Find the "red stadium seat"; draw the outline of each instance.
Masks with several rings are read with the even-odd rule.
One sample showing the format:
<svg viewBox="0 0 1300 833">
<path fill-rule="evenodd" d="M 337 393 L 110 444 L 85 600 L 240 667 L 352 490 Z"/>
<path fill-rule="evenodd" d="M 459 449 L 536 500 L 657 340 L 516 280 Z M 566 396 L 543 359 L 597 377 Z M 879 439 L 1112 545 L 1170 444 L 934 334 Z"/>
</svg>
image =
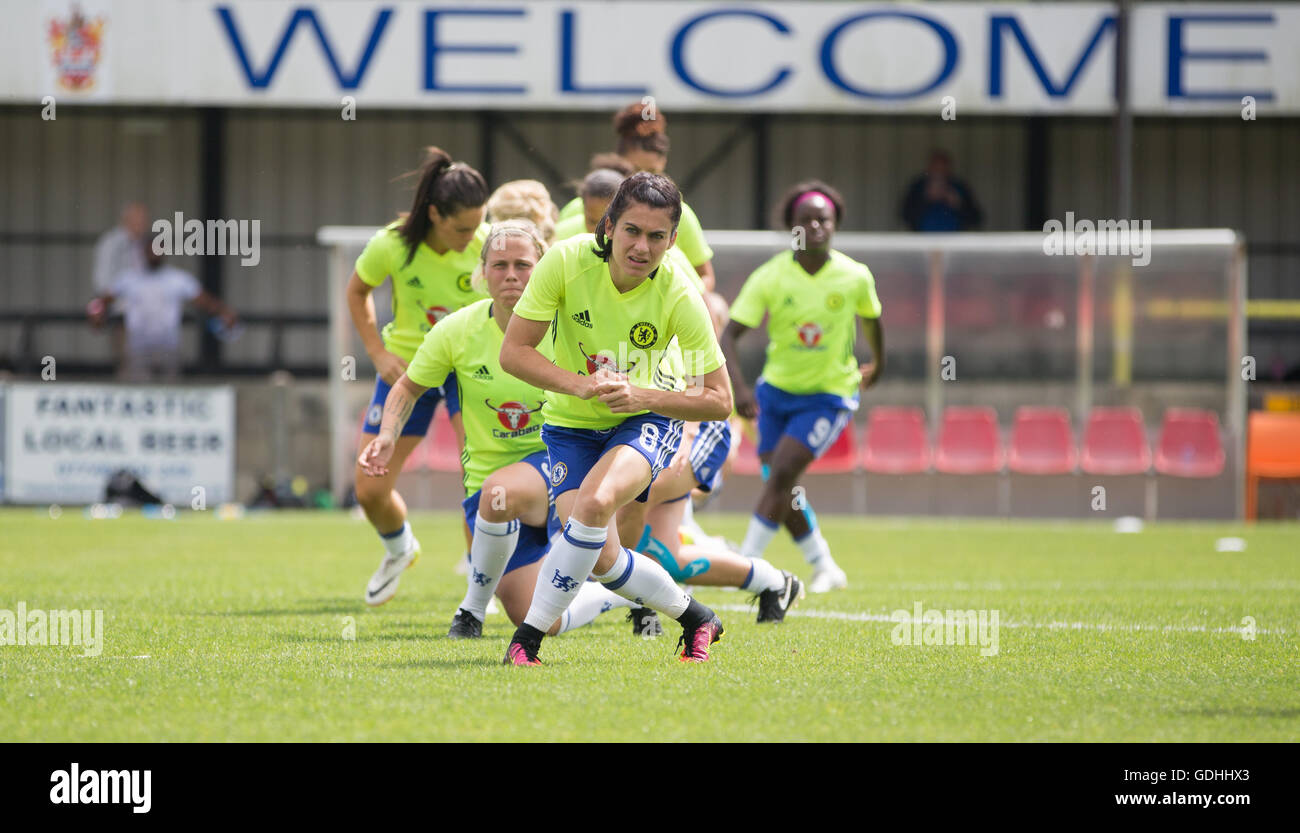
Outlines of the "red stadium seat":
<svg viewBox="0 0 1300 833">
<path fill-rule="evenodd" d="M 750 476 L 761 475 L 761 464 L 757 455 L 756 445 L 750 438 L 748 431 L 742 431 L 740 448 L 732 463 L 732 472 L 739 475 Z"/>
<path fill-rule="evenodd" d="M 863 440 L 862 466 L 867 472 L 893 474 L 923 473 L 930 468 L 930 453 L 923 411 L 918 408 L 878 406 L 870 410 Z"/>
<path fill-rule="evenodd" d="M 1130 475 L 1146 473 L 1151 466 L 1151 456 L 1140 411 L 1132 407 L 1097 407 L 1090 412 L 1084 432 L 1080 458 L 1081 468 L 1087 473 L 1105 475 Z"/>
<path fill-rule="evenodd" d="M 1064 474 L 1074 472 L 1077 456 L 1068 413 L 1065 409 L 1053 407 L 1021 407 L 1016 411 L 1009 452 L 1008 466 L 1011 471 L 1023 474 Z"/>
<path fill-rule="evenodd" d="M 1217 416 L 1213 411 L 1171 408 L 1165 411 L 1154 461 L 1156 471 L 1169 475 L 1194 478 L 1218 476 L 1224 469 L 1225 454 L 1221 441 Z"/>
<path fill-rule="evenodd" d="M 439 407 L 436 412 L 425 441 L 420 447 L 427 449 L 427 466 L 435 471 L 446 472 L 461 472 L 461 455 L 459 443 L 445 407 Z"/>
<path fill-rule="evenodd" d="M 991 407 L 950 407 L 944 411 L 934 463 L 936 470 L 944 473 L 965 474 L 994 473 L 1002 471 L 1003 454 L 996 413 Z"/>
</svg>

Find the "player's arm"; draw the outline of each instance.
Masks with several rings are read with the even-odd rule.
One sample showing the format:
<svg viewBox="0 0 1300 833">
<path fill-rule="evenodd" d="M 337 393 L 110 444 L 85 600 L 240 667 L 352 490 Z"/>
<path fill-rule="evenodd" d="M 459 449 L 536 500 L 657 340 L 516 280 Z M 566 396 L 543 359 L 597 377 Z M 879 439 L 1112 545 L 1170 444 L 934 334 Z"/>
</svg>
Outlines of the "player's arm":
<svg viewBox="0 0 1300 833">
<path fill-rule="evenodd" d="M 613 413 L 634 413 L 647 410 L 672 418 L 692 421 L 723 420 L 731 415 L 733 404 L 730 384 L 724 367 L 719 367 L 696 379 L 695 384 L 682 391 L 664 391 L 633 386 L 624 378 L 605 378 L 596 382 L 596 393 Z"/>
<path fill-rule="evenodd" d="M 380 336 L 377 325 L 377 318 L 372 296 L 374 287 L 362 280 L 354 270 L 346 289 L 346 300 L 354 326 L 360 337 L 365 349 L 381 378 L 390 385 L 394 384 L 405 370 L 407 363 L 399 357 L 387 351 Z"/>
<path fill-rule="evenodd" d="M 872 361 L 861 365 L 862 385 L 864 389 L 872 386 L 882 374 L 884 365 L 883 328 L 879 318 L 862 317 L 862 322 L 864 330 L 872 352 Z"/>
<path fill-rule="evenodd" d="M 587 401 L 595 394 L 595 384 L 602 379 L 615 377 L 607 371 L 601 370 L 589 377 L 561 368 L 542 355 L 536 348 L 546 335 L 551 322 L 523 318 L 516 314 L 511 317 L 504 336 L 499 358 L 503 370 L 519 379 L 542 389 L 574 396 Z"/>
<path fill-rule="evenodd" d="M 864 265 L 858 303 L 854 311 L 862 318 L 864 331 L 872 351 L 872 361 L 859 366 L 862 377 L 862 388 L 868 388 L 876 382 L 883 371 L 884 363 L 883 330 L 881 323 L 882 307 L 875 289 L 874 278 Z"/>
<path fill-rule="evenodd" d="M 388 474 L 387 466 L 392 456 L 397 439 L 410 416 L 416 403 L 428 389 L 413 382 L 404 372 L 391 388 L 385 400 L 381 425 L 377 436 L 368 443 L 357 462 L 368 476 L 384 476 Z"/>
<path fill-rule="evenodd" d="M 752 390 L 743 377 L 737 350 L 737 342 L 750 328 L 733 319 L 729 320 L 719 337 L 719 344 L 723 353 L 733 389 L 736 412 L 745 419 L 754 419 L 757 413 L 757 404 Z"/>
<path fill-rule="evenodd" d="M 714 291 L 716 284 L 716 275 L 710 259 L 702 263 L 693 265 L 707 291 Z"/>
</svg>

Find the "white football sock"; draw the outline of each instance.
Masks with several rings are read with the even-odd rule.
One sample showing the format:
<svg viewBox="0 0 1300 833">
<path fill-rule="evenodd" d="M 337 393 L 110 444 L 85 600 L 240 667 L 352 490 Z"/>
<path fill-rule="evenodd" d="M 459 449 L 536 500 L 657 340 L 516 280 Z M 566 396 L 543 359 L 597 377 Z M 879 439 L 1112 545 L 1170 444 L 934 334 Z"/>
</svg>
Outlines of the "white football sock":
<svg viewBox="0 0 1300 833">
<path fill-rule="evenodd" d="M 757 515 L 752 515 L 745 538 L 741 546 L 741 555 L 750 558 L 761 558 L 766 548 L 775 536 L 778 526 Z"/>
<path fill-rule="evenodd" d="M 591 623 L 601 614 L 613 609 L 633 606 L 632 602 L 617 595 L 596 582 L 584 582 L 576 597 L 562 615 L 559 633 L 567 632 Z"/>
<path fill-rule="evenodd" d="M 470 568 L 467 578 L 467 592 L 460 608 L 472 614 L 481 621 L 485 619 L 487 606 L 519 540 L 519 521 L 489 522 L 476 514 L 470 554 Z"/>
<path fill-rule="evenodd" d="M 666 570 L 652 558 L 622 548 L 611 570 L 605 574 L 595 577 L 610 590 L 634 602 L 635 606 L 652 608 L 677 620 L 690 604 L 690 596 L 681 590 Z"/>
<path fill-rule="evenodd" d="M 747 590 L 758 593 L 767 590 L 781 590 L 784 586 L 784 573 L 769 562 L 761 558 L 751 559 L 751 572 L 741 589 Z"/>
<path fill-rule="evenodd" d="M 524 623 L 545 634 L 571 603 L 595 565 L 606 539 L 607 529 L 589 527 L 571 518 L 561 534 L 554 539 L 539 571 L 535 592 L 527 615 Z"/>
<path fill-rule="evenodd" d="M 395 557 L 403 555 L 413 549 L 416 543 L 412 532 L 409 523 L 405 522 L 400 530 L 386 535 L 380 534 L 381 539 L 388 555 Z"/>
<path fill-rule="evenodd" d="M 829 547 L 821 533 L 819 528 L 815 528 L 796 543 L 802 551 L 806 562 L 815 566 L 819 569 L 831 569 L 837 566 L 830 552 Z"/>
</svg>

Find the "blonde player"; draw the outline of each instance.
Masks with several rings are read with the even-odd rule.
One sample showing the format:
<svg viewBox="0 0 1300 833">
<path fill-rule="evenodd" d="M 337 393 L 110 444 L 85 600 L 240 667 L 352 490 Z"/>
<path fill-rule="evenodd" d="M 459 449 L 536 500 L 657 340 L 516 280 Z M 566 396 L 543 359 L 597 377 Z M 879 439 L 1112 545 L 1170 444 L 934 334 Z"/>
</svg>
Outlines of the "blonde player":
<svg viewBox="0 0 1300 833">
<path fill-rule="evenodd" d="M 473 281 L 491 296 L 450 315 L 426 336 L 412 361 L 387 398 L 380 432 L 363 451 L 359 463 L 368 476 L 386 476 L 400 430 L 424 392 L 454 380 L 459 390 L 466 436 L 463 509 L 474 534 L 465 596 L 455 614 L 448 636 L 455 639 L 480 637 L 489 601 L 495 592 L 516 626 L 524 619 L 550 535 L 559 531 L 550 497 L 546 447 L 540 438 L 544 392 L 503 372 L 498 359 L 504 329 L 532 271 L 546 248 L 542 233 L 529 220 L 513 219 L 491 225 Z M 586 582 L 572 608 L 548 629 L 553 634 L 589 623 L 600 613 L 631 604 L 597 583 Z M 542 355 L 551 355 L 548 345 L 542 344 Z"/>
</svg>

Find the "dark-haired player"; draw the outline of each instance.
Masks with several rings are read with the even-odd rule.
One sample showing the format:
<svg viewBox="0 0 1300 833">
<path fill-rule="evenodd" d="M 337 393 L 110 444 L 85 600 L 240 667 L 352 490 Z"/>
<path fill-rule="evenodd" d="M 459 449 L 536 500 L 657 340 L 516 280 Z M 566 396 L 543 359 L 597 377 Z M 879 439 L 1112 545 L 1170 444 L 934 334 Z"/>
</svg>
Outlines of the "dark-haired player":
<svg viewBox="0 0 1300 833">
<path fill-rule="evenodd" d="M 613 124 L 616 137 L 616 154 L 602 154 L 592 158 L 592 170 L 602 167 L 621 169 L 612 159 L 626 160 L 636 171 L 663 174 L 666 168 L 670 144 L 666 129 L 666 118 L 662 112 L 635 101 L 615 114 Z M 714 290 L 715 277 L 712 265 L 713 252 L 706 242 L 700 221 L 688 204 L 683 200 L 681 207 L 682 212 L 675 245 L 693 266 L 707 289 Z M 580 195 L 561 209 L 561 221 L 583 212 L 587 202 Z M 590 222 L 593 215 L 588 211 L 587 216 Z M 570 225 L 566 230 L 575 231 Z"/>
<path fill-rule="evenodd" d="M 501 371 L 498 357 L 506 323 L 546 246 L 543 233 L 528 219 L 511 219 L 491 225 L 473 281 L 491 296 L 450 315 L 426 336 L 407 369 L 387 398 L 380 432 L 363 451 L 359 463 L 369 476 L 386 476 L 398 433 L 424 391 L 450 383 L 458 386 L 466 434 L 464 512 L 474 533 L 465 597 L 456 610 L 448 636 L 455 639 L 480 637 L 490 600 L 495 592 L 516 626 L 524 620 L 551 532 L 559 532 L 550 498 L 546 448 L 540 437 L 544 392 Z M 585 582 L 573 607 L 551 627 L 551 634 L 587 624 L 602 612 L 631 605 L 597 583 Z M 551 346 L 544 341 L 542 347 L 547 355 Z"/>
<path fill-rule="evenodd" d="M 482 222 L 489 191 L 483 177 L 470 166 L 452 160 L 444 150 L 430 146 L 421 169 L 411 212 L 374 234 L 358 258 L 346 291 L 351 318 L 377 371 L 375 391 L 365 417 L 364 434 L 377 435 L 381 424 L 384 404 L 392 385 L 401 377 L 427 332 L 447 315 L 485 296 L 470 285 L 488 227 Z M 358 463 L 354 476 L 357 499 L 382 540 L 386 553 L 366 588 L 364 601 L 373 606 L 385 603 L 395 594 L 402 571 L 415 562 L 421 549 L 406 520 L 406 505 L 394 488 L 396 478 L 409 454 L 426 434 L 438 402 L 444 400 L 456 426 L 460 425 L 454 380 L 440 388 L 430 390 L 418 400 L 395 445 L 387 474 L 377 477 L 367 476 Z M 391 276 L 393 320 L 378 334 L 372 291 Z"/>
<path fill-rule="evenodd" d="M 516 665 L 534 665 L 544 633 L 572 602 L 585 578 L 591 574 L 609 589 L 682 623 L 682 661 L 704 661 L 724 629 L 715 613 L 683 592 L 659 563 L 622 547 L 613 519 L 620 508 L 633 500 L 646 501 L 653 479 L 678 450 L 682 421 L 720 420 L 728 417 L 733 404 L 722 357 L 703 298 L 664 256 L 674 240 L 681 212 L 679 191 L 669 178 L 641 172 L 622 182 L 596 232 L 595 243 L 584 235 L 558 244 L 543 256 L 516 306 L 501 349 L 503 370 L 548 392 L 543 439 L 547 446 L 557 515 L 564 525 L 543 563 L 529 612 L 511 640 L 505 662 Z M 695 384 L 689 391 L 662 389 L 655 372 L 666 346 L 676 336 L 687 374 Z M 549 330 L 554 347 L 554 363 L 535 349 Z"/>
<path fill-rule="evenodd" d="M 810 515 L 793 510 L 790 497 L 807 467 L 833 444 L 858 407 L 858 390 L 873 385 L 883 369 L 883 336 L 879 321 L 881 309 L 869 268 L 831 248 L 832 236 L 843 215 L 843 200 L 835 189 L 821 181 L 809 181 L 791 188 L 781 203 L 781 223 L 793 232 L 793 250 L 777 254 L 751 273 L 730 310 L 731 319 L 719 340 L 728 359 L 738 415 L 758 419 L 760 458 L 768 474 L 742 546 L 742 555 L 760 557 L 780 526 L 787 523 L 813 570 L 808 589 L 816 593 L 847 586 L 846 574 L 836 565 L 822 536 L 808 521 Z M 756 389 L 752 391 L 740 372 L 735 343 L 748 329 L 759 325 L 767 314 L 769 341 L 766 361 Z M 858 317 L 862 318 L 874 360 L 860 366 L 854 355 Z"/>
</svg>

